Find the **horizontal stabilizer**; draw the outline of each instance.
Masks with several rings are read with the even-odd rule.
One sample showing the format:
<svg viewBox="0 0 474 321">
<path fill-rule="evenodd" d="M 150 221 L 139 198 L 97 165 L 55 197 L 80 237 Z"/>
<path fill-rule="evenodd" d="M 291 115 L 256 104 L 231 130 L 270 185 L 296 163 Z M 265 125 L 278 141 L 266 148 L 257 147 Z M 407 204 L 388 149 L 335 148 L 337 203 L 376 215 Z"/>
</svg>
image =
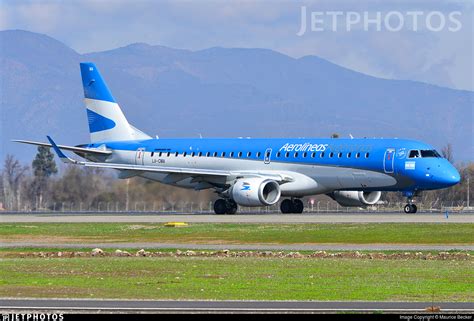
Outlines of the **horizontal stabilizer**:
<svg viewBox="0 0 474 321">
<path fill-rule="evenodd" d="M 71 146 L 61 145 L 56 145 L 61 149 L 71 151 L 80 154 L 86 154 L 109 156 L 112 152 L 107 150 L 103 150 L 87 148 Z M 14 142 L 35 145 L 39 146 L 52 147 L 52 144 L 48 143 L 39 142 L 23 140 L 11 140 Z"/>
</svg>

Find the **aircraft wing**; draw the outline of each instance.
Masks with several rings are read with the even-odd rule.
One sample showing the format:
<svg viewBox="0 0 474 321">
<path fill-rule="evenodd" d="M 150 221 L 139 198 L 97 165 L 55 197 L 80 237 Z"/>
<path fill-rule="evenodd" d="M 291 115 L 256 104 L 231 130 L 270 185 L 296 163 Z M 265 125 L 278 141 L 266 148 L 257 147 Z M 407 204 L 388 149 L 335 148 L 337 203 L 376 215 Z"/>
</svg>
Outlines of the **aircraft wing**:
<svg viewBox="0 0 474 321">
<path fill-rule="evenodd" d="M 151 172 L 173 174 L 182 174 L 192 176 L 217 176 L 226 177 L 231 176 L 236 177 L 240 176 L 244 177 L 261 176 L 267 177 L 273 179 L 281 184 L 288 182 L 293 181 L 293 178 L 287 175 L 267 172 L 237 171 L 216 170 L 208 169 L 189 168 L 171 167 L 164 167 L 128 164 L 108 163 L 88 162 L 75 160 L 68 157 L 61 151 L 61 147 L 54 142 L 48 135 L 47 137 L 56 153 L 61 160 L 66 163 L 81 165 L 88 167 L 107 168 L 121 170 L 127 170 L 137 172 Z"/>
<path fill-rule="evenodd" d="M 101 155 L 106 156 L 111 154 L 112 152 L 111 151 L 96 149 L 92 149 L 74 146 L 60 145 L 56 145 L 61 149 L 62 149 L 74 152 L 80 154 L 90 154 Z M 33 141 L 21 140 L 13 140 L 11 141 L 21 143 L 40 146 L 51 147 L 53 147 L 53 145 L 49 143 L 37 142 Z"/>
</svg>

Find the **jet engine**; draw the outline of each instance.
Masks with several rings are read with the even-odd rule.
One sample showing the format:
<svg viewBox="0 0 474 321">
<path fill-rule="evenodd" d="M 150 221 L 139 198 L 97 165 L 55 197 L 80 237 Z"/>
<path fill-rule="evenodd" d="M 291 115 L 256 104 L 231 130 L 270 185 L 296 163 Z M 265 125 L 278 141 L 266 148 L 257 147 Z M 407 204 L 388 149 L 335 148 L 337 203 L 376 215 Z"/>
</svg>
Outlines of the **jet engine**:
<svg viewBox="0 0 474 321">
<path fill-rule="evenodd" d="M 366 192 L 362 191 L 335 191 L 331 196 L 336 202 L 343 206 L 356 207 L 364 207 L 368 205 L 372 205 L 376 204 L 379 200 L 381 196 L 381 192 L 379 191 Z"/>
<path fill-rule="evenodd" d="M 238 204 L 244 206 L 266 206 L 275 204 L 279 201 L 281 194 L 280 186 L 276 181 L 269 179 L 255 177 L 253 178 L 246 178 L 238 179 L 232 187 L 230 194 L 231 198 Z"/>
</svg>

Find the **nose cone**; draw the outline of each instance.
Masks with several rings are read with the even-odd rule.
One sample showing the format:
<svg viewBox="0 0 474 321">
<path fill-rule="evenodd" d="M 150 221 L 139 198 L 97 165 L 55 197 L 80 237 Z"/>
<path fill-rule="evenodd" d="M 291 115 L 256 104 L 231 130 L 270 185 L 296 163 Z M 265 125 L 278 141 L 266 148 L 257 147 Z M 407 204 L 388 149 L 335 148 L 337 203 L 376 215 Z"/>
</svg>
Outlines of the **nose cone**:
<svg viewBox="0 0 474 321">
<path fill-rule="evenodd" d="M 449 182 L 451 185 L 455 185 L 459 183 L 461 179 L 459 172 L 458 172 L 454 167 L 450 177 Z"/>
<path fill-rule="evenodd" d="M 449 166 L 437 179 L 438 183 L 445 187 L 447 187 L 455 185 L 459 183 L 461 179 L 459 172 L 450 163 Z"/>
</svg>

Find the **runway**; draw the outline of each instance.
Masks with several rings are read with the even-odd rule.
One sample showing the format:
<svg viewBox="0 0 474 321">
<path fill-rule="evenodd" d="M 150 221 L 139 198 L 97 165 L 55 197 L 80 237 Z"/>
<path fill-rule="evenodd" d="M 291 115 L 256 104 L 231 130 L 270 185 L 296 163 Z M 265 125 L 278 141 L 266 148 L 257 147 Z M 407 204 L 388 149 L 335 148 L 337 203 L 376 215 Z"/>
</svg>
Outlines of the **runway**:
<svg viewBox="0 0 474 321">
<path fill-rule="evenodd" d="M 347 311 L 362 312 L 366 311 L 405 312 L 425 312 L 427 307 L 433 306 L 441 308 L 441 312 L 474 312 L 474 304 L 467 302 L 341 302 L 301 301 L 169 301 L 101 300 L 79 299 L 72 300 L 66 299 L 0 299 L 0 310 L 13 312 L 22 311 L 72 311 L 105 312 L 109 311 L 118 312 L 162 312 L 167 313 L 186 312 L 190 313 L 223 312 L 264 312 L 268 313 L 289 312 L 340 312 Z"/>
<path fill-rule="evenodd" d="M 474 214 L 464 214 L 452 213 L 447 216 L 443 213 L 419 213 L 415 214 L 393 213 L 378 213 L 362 214 L 356 213 L 321 213 L 299 214 L 249 214 L 227 215 L 192 214 L 131 214 L 117 213 L 113 214 L 77 213 L 60 214 L 56 213 L 40 214 L 0 214 L 0 223 L 157 223 L 176 222 L 199 223 L 222 223 L 289 224 L 311 224 L 334 223 L 470 223 L 474 223 Z"/>
<path fill-rule="evenodd" d="M 88 248 L 115 249 L 169 249 L 192 250 L 211 250 L 215 251 L 220 250 L 243 251 L 474 251 L 474 245 L 467 245 L 445 244 L 441 245 L 437 244 L 432 245 L 428 244 L 343 244 L 273 244 L 206 244 L 184 243 L 144 243 L 140 242 L 134 243 L 61 243 L 33 242 L 3 242 L 0 246 L 0 248 L 39 248 L 80 249 Z"/>
</svg>

